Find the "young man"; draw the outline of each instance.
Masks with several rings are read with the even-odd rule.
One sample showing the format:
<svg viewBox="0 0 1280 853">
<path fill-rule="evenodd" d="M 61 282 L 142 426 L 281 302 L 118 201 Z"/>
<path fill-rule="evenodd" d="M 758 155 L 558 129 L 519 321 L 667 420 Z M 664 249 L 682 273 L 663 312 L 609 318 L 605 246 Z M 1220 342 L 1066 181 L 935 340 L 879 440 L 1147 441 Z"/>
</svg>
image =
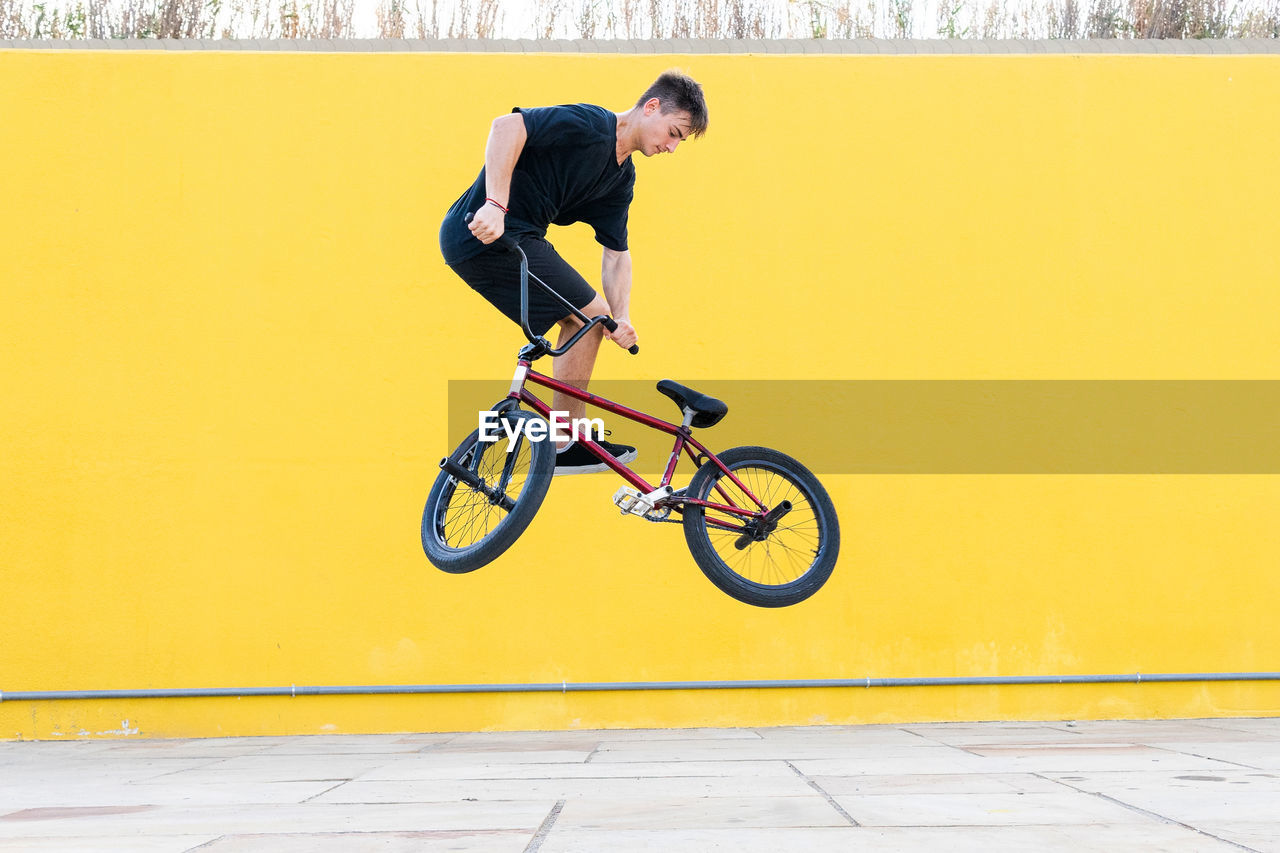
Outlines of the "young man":
<svg viewBox="0 0 1280 853">
<path fill-rule="evenodd" d="M 451 206 L 439 233 L 444 260 L 465 282 L 515 323 L 520 323 L 519 267 L 516 255 L 489 246 L 506 232 L 517 239 L 528 258 L 529 270 L 589 317 L 610 313 L 619 325 L 614 333 L 598 327 L 552 363 L 555 378 L 586 389 L 603 335 L 625 349 L 639 341 L 630 321 L 631 260 L 627 240 L 627 220 L 636 176 L 630 154 L 673 153 L 683 140 L 706 132 L 707 109 L 700 85 L 677 71 L 662 74 L 631 109 L 619 114 L 588 104 L 515 110 L 493 121 L 486 147 L 485 164 L 474 184 Z M 603 248 L 601 297 L 544 239 L 549 224 L 568 225 L 577 222 L 589 223 Z M 534 286 L 529 291 L 529 318 L 532 331 L 541 336 L 558 323 L 560 347 L 582 324 L 551 297 Z M 584 473 L 607 468 L 583 447 L 574 442 L 558 447 L 555 474 Z M 557 392 L 551 408 L 583 418 L 585 404 Z M 601 441 L 602 446 L 623 463 L 635 459 L 635 448 Z M 469 224 L 464 221 L 467 212 L 475 215 Z"/>
</svg>

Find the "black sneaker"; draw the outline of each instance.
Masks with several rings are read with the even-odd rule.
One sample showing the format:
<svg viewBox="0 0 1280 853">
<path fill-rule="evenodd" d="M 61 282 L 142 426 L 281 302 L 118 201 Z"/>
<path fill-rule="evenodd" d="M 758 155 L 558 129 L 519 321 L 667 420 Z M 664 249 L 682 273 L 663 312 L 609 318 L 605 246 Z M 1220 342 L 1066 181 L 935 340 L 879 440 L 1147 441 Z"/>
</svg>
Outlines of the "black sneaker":
<svg viewBox="0 0 1280 853">
<path fill-rule="evenodd" d="M 608 466 L 583 446 L 575 441 L 556 454 L 554 476 L 599 472 L 608 470 Z M 636 448 L 601 440 L 596 443 L 621 463 L 628 463 L 638 458 Z"/>
</svg>

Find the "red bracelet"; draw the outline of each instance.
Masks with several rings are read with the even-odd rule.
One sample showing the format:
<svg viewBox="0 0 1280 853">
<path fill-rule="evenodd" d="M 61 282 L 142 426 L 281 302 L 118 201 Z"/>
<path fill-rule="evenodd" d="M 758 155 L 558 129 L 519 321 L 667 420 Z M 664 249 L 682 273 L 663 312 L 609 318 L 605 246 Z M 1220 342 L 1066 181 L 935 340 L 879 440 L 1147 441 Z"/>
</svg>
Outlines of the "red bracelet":
<svg viewBox="0 0 1280 853">
<path fill-rule="evenodd" d="M 500 204 L 495 200 L 491 198 L 486 198 L 486 202 L 493 205 L 499 209 L 505 214 L 508 214 L 509 212 L 508 208 Z"/>
</svg>

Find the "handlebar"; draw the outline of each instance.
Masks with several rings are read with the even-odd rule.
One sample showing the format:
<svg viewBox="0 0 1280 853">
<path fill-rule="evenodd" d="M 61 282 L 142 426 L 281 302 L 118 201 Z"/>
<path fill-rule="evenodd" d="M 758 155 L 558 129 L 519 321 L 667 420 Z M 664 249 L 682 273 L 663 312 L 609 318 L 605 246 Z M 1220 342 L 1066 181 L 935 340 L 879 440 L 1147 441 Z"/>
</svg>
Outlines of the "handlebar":
<svg viewBox="0 0 1280 853">
<path fill-rule="evenodd" d="M 521 284 L 520 288 L 521 320 L 521 327 L 530 343 L 545 349 L 546 353 L 554 357 L 564 354 L 582 337 L 596 325 L 603 325 L 611 333 L 617 330 L 617 323 L 612 317 L 605 315 L 589 318 L 556 291 L 528 270 L 527 256 L 513 237 L 505 233 L 492 244 L 509 251 L 513 251 L 519 255 Z M 551 348 L 545 340 L 532 332 L 529 326 L 528 292 L 530 279 L 567 308 L 584 325 L 559 349 Z M 633 345 L 627 349 L 632 356 L 638 354 L 638 345 Z M 473 213 L 466 213 L 463 222 L 469 224 L 473 217 Z"/>
</svg>

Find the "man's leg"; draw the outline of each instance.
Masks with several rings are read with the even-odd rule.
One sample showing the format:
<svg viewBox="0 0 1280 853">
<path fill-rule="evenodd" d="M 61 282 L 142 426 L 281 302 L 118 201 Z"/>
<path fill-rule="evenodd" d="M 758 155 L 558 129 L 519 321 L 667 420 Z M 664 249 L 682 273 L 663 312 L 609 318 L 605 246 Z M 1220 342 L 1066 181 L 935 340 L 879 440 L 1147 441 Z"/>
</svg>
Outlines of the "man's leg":
<svg viewBox="0 0 1280 853">
<path fill-rule="evenodd" d="M 599 348 L 604 336 L 602 328 L 597 327 L 580 339 L 566 354 L 554 359 L 553 374 L 556 379 L 583 390 L 587 389 Z M 606 466 L 581 445 L 572 442 L 557 446 L 555 475 L 582 473 L 605 470 Z M 552 409 L 568 412 L 570 419 L 585 417 L 586 403 L 558 392 L 553 395 Z M 593 438 L 604 451 L 623 463 L 631 462 L 638 456 L 635 447 L 607 442 L 601 435 Z M 572 316 L 561 320 L 557 348 L 561 347 L 581 328 L 582 323 Z M 606 301 L 598 295 L 581 311 L 589 317 L 605 314 L 609 311 Z"/>
<path fill-rule="evenodd" d="M 553 376 L 558 380 L 581 389 L 587 389 L 603 335 L 603 329 L 598 326 L 579 341 L 567 353 L 553 359 Z M 585 403 L 560 392 L 554 392 L 552 404 L 554 410 L 568 412 L 571 421 L 585 416 Z M 583 324 L 575 317 L 571 315 L 560 321 L 560 333 L 555 347 L 561 348 Z M 581 310 L 586 316 L 591 317 L 608 313 L 608 306 L 603 297 L 597 295 L 594 300 Z"/>
</svg>

